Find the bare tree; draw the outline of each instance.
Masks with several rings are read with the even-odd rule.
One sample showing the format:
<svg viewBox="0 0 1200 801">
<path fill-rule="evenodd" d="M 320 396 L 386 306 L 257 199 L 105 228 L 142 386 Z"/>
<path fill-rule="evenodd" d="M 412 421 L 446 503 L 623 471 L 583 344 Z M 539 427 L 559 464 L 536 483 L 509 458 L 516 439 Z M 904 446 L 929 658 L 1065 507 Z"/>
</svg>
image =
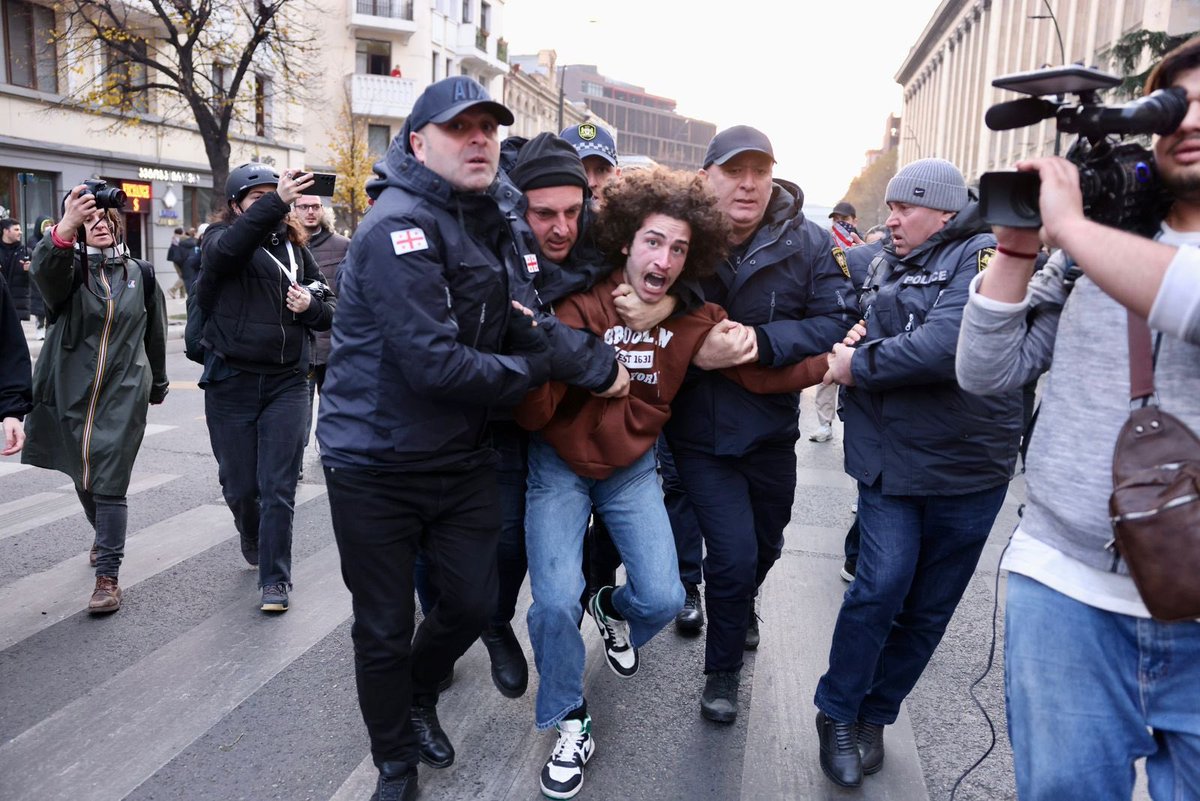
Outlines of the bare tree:
<svg viewBox="0 0 1200 801">
<path fill-rule="evenodd" d="M 98 65 L 91 71 L 76 66 L 63 103 L 116 113 L 115 125 L 138 124 L 152 108 L 166 121 L 192 120 L 203 142 L 213 177 L 213 212 L 223 207 L 222 192 L 230 167 L 230 133 L 244 127 L 263 137 L 268 133 L 272 103 L 299 100 L 307 77 L 300 66 L 314 48 L 314 38 L 301 19 L 305 0 L 60 0 L 55 7 L 64 23 L 56 38 L 69 65 Z M 260 71 L 271 76 L 270 82 L 259 78 Z"/>
</svg>

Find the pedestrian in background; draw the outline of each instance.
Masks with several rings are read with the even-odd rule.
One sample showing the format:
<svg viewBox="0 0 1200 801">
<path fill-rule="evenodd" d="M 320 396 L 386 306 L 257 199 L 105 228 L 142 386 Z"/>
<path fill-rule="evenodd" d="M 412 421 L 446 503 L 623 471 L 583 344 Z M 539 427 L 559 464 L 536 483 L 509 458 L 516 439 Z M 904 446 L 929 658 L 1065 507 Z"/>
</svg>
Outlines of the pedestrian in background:
<svg viewBox="0 0 1200 801">
<path fill-rule="evenodd" d="M 10 218 L 0 219 L 0 271 L 7 283 L 18 320 L 26 320 L 30 319 L 31 287 L 29 272 L 31 264 L 29 251 L 23 241 L 20 222 Z"/>
<path fill-rule="evenodd" d="M 169 387 L 166 371 L 166 305 L 150 264 L 131 258 L 122 240 L 121 215 L 114 210 L 96 208 L 95 195 L 79 184 L 64 199 L 62 219 L 38 245 L 33 254 L 31 276 L 46 303 L 49 328 L 34 374 L 34 406 L 28 417 L 22 462 L 69 474 L 95 536 L 88 556 L 97 576 L 87 611 L 94 613 L 115 613 L 123 603 L 118 571 L 124 554 L 128 514 L 126 495 L 134 463 L 144 435 L 148 405 L 162 403 Z"/>
<path fill-rule="evenodd" d="M 30 354 L 20 322 L 15 311 L 6 281 L 0 274 L 0 423 L 3 433 L 0 442 L 0 456 L 10 456 L 22 450 L 25 439 L 23 420 L 32 407 L 32 386 Z"/>
</svg>

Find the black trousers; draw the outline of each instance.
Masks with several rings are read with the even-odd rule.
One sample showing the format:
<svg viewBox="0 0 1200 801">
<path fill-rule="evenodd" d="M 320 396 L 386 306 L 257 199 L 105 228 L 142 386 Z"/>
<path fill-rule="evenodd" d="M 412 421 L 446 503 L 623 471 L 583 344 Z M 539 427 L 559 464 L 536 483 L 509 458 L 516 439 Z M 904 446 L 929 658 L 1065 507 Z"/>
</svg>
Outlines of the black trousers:
<svg viewBox="0 0 1200 801">
<path fill-rule="evenodd" d="M 497 593 L 496 552 L 500 520 L 495 468 L 489 465 L 461 472 L 421 473 L 325 468 L 334 531 L 340 554 L 343 579 L 352 595 L 354 618 L 352 629 L 358 696 L 375 763 L 398 762 L 416 769 L 419 748 L 408 718 L 412 702 L 437 703 L 437 684 L 478 636 L 492 612 Z M 426 557 L 431 581 L 438 590 L 436 601 L 414 633 L 413 567 L 418 549 Z"/>
</svg>

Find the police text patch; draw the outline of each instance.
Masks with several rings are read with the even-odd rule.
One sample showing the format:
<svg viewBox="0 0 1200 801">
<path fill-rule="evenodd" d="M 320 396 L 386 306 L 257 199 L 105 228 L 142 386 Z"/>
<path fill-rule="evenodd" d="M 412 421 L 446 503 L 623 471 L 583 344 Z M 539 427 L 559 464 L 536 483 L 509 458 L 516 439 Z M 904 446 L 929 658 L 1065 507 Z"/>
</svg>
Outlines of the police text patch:
<svg viewBox="0 0 1200 801">
<path fill-rule="evenodd" d="M 990 260 L 995 254 L 995 248 L 988 247 L 978 252 L 977 257 L 977 272 L 981 272 L 987 267 Z"/>
<path fill-rule="evenodd" d="M 428 249 L 428 245 L 424 231 L 420 227 L 390 232 L 390 236 L 396 256 L 409 253 Z"/>
<path fill-rule="evenodd" d="M 834 247 L 832 250 L 832 254 L 835 261 L 838 265 L 841 271 L 846 278 L 850 278 L 850 273 L 846 256 L 844 250 L 840 247 Z"/>
</svg>

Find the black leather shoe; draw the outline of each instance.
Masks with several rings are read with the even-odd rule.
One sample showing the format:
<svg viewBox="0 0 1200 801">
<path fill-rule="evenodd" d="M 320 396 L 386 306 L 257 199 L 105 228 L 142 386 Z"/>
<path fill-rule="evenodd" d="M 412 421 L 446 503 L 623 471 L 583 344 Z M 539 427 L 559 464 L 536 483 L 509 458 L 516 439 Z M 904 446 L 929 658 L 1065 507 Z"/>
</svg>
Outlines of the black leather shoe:
<svg viewBox="0 0 1200 801">
<path fill-rule="evenodd" d="M 418 794 L 418 775 L 415 768 L 409 769 L 404 765 L 395 763 L 384 763 L 379 766 L 380 772 L 376 789 L 369 801 L 415 801 Z"/>
<path fill-rule="evenodd" d="M 704 617 L 699 589 L 695 584 L 685 583 L 685 604 L 675 617 L 675 628 L 680 634 L 693 635 L 700 633 L 704 624 Z"/>
<path fill-rule="evenodd" d="M 861 786 L 863 778 L 863 766 L 856 739 L 856 724 L 837 722 L 827 717 L 824 712 L 818 712 L 816 722 L 820 745 L 820 766 L 828 778 L 836 784 L 843 787 L 854 788 Z"/>
<path fill-rule="evenodd" d="M 434 768 L 444 768 L 453 764 L 455 757 L 454 749 L 438 720 L 435 706 L 418 705 L 414 703 L 411 708 L 410 718 L 413 729 L 418 741 L 420 761 Z"/>
<path fill-rule="evenodd" d="M 704 718 L 719 723 L 732 723 L 736 718 L 738 711 L 738 695 L 740 683 L 740 671 L 715 671 L 707 674 L 705 686 L 701 699 L 701 713 Z"/>
<path fill-rule="evenodd" d="M 884 760 L 884 740 L 883 736 L 884 726 L 880 724 L 873 724 L 860 721 L 857 725 L 857 740 L 862 762 L 862 770 L 864 775 L 870 775 L 880 771 Z"/>
<path fill-rule="evenodd" d="M 528 665 L 524 652 L 509 623 L 498 626 L 488 626 L 480 636 L 489 654 L 493 682 L 502 695 L 509 698 L 518 698 L 526 692 L 528 680 Z"/>
</svg>

